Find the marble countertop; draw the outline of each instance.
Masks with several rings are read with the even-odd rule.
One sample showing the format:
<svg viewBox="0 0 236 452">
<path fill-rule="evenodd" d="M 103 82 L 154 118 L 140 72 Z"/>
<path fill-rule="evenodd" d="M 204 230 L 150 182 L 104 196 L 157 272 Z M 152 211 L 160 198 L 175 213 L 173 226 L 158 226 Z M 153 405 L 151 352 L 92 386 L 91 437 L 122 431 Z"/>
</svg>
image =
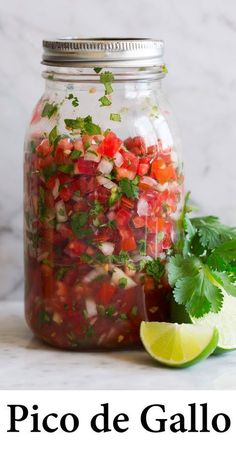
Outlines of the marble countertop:
<svg viewBox="0 0 236 452">
<path fill-rule="evenodd" d="M 143 351 L 135 351 L 100 353 L 84 352 L 72 352 L 56 350 L 40 342 L 34 338 L 25 323 L 22 302 L 8 302 L 2 301 L 0 307 L 0 389 L 236 389 L 236 352 L 229 353 L 222 356 L 215 356 L 189 369 L 169 369 L 160 367 Z"/>
</svg>

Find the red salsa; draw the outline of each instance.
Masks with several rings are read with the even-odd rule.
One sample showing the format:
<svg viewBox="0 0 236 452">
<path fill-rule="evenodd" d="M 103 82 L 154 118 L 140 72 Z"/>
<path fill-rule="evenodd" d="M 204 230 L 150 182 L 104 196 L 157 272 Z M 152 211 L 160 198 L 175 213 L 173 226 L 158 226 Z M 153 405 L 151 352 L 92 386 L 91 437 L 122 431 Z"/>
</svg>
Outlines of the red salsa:
<svg viewBox="0 0 236 452">
<path fill-rule="evenodd" d="M 165 259 L 176 237 L 176 216 L 180 204 L 182 191 L 182 176 L 174 157 L 174 151 L 169 147 L 165 148 L 160 139 L 148 146 L 141 136 L 128 137 L 123 140 L 111 130 L 101 132 L 88 116 L 82 120 L 91 126 L 84 130 L 81 124 L 75 124 L 75 120 L 65 120 L 68 135 L 60 135 L 55 126 L 46 137 L 33 134 L 25 160 L 25 226 L 26 296 L 26 318 L 36 335 L 51 344 L 63 348 L 79 349 L 94 348 L 111 348 L 135 346 L 139 344 L 139 326 L 142 319 L 166 321 L 169 315 L 168 286 L 165 275 Z M 76 128 L 80 130 L 74 137 L 71 132 Z"/>
</svg>

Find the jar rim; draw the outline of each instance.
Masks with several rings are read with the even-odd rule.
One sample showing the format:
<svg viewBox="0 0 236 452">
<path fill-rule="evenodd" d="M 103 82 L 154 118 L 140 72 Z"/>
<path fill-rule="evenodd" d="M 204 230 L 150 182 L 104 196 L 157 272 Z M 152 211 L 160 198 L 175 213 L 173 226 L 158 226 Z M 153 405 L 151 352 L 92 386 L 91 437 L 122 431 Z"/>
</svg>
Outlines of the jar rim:
<svg viewBox="0 0 236 452">
<path fill-rule="evenodd" d="M 43 53 L 42 64 L 49 66 L 72 67 L 93 67 L 97 65 L 100 67 L 138 67 L 142 66 L 145 67 L 162 66 L 164 63 L 163 59 L 164 51 L 164 42 L 158 39 L 144 38 L 101 38 L 97 37 L 93 38 L 66 37 L 50 40 L 43 40 Z"/>
</svg>

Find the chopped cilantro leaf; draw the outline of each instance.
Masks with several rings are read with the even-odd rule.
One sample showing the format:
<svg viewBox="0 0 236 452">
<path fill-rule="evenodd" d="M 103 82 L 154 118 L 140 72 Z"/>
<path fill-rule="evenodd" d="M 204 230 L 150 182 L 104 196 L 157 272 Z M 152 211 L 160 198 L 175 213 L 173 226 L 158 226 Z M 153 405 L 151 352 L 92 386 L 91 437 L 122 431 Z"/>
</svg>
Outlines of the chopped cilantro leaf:
<svg viewBox="0 0 236 452">
<path fill-rule="evenodd" d="M 46 166 L 46 167 L 42 169 L 42 173 L 45 180 L 45 181 L 49 181 L 47 180 L 56 173 L 57 169 L 57 165 L 54 163 L 50 164 L 52 165 Z"/>
<path fill-rule="evenodd" d="M 96 73 L 100 73 L 102 70 L 102 68 L 96 67 L 95 66 L 94 70 Z"/>
<path fill-rule="evenodd" d="M 55 126 L 50 132 L 48 138 L 49 138 L 49 142 L 51 145 L 55 143 L 55 141 L 58 136 L 57 126 Z"/>
<path fill-rule="evenodd" d="M 66 119 L 64 120 L 65 124 L 68 129 L 76 130 L 80 130 L 82 134 L 93 135 L 101 134 L 101 129 L 98 125 L 93 123 L 92 120 L 92 116 L 88 116 L 83 118 L 79 117 L 75 119 Z"/>
<path fill-rule="evenodd" d="M 87 222 L 88 217 L 88 213 L 86 212 L 76 212 L 72 217 L 71 226 L 74 233 L 79 239 L 81 235 L 81 229 Z"/>
<path fill-rule="evenodd" d="M 58 169 L 59 171 L 64 173 L 67 174 L 71 173 L 73 171 L 74 167 L 74 165 L 72 164 L 63 164 L 59 166 Z"/>
<path fill-rule="evenodd" d="M 99 99 L 99 100 L 101 104 L 100 106 L 110 106 L 112 103 L 106 95 L 105 95 L 100 98 Z"/>
<path fill-rule="evenodd" d="M 121 115 L 117 113 L 111 113 L 110 116 L 110 120 L 112 121 L 121 122 Z"/>
<path fill-rule="evenodd" d="M 113 90 L 111 83 L 114 81 L 114 77 L 112 73 L 108 71 L 106 71 L 100 74 L 100 80 L 103 85 L 104 85 L 105 91 L 105 95 L 109 95 L 110 94 L 114 91 Z"/>
<path fill-rule="evenodd" d="M 152 277 L 156 283 L 158 283 L 163 275 L 165 270 L 164 266 L 158 257 L 157 259 L 154 259 L 146 261 L 145 270 L 146 274 Z"/>
<path fill-rule="evenodd" d="M 72 160 L 76 160 L 81 157 L 82 153 L 82 151 L 74 149 L 71 153 L 70 155 L 70 159 Z"/>
<path fill-rule="evenodd" d="M 137 175 L 134 180 L 129 180 L 131 179 L 125 178 L 121 179 L 120 184 L 120 188 L 122 193 L 123 193 L 129 198 L 134 198 L 138 197 L 139 190 L 138 186 L 139 178 Z"/>
<path fill-rule="evenodd" d="M 90 215 L 97 215 L 103 212 L 104 209 L 102 205 L 99 201 L 95 200 L 90 210 Z"/>
<path fill-rule="evenodd" d="M 141 239 L 138 241 L 139 247 L 139 251 L 141 255 L 145 255 L 146 253 L 146 241 L 145 239 Z"/>
<path fill-rule="evenodd" d="M 53 103 L 49 104 L 51 103 L 46 102 L 46 104 L 44 106 L 41 116 L 44 117 L 48 117 L 49 119 L 58 111 L 58 107 L 57 104 Z"/>
</svg>

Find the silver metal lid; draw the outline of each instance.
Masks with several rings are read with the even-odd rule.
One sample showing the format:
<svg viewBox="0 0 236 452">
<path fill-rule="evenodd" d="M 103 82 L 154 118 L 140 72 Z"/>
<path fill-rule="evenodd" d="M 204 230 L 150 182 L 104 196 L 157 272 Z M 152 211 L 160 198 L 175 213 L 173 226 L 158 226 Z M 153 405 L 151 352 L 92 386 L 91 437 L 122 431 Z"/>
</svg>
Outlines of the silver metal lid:
<svg viewBox="0 0 236 452">
<path fill-rule="evenodd" d="M 112 67 L 146 67 L 163 65 L 164 44 L 162 40 L 131 38 L 92 38 L 84 39 L 67 37 L 69 38 L 61 38 L 54 40 L 43 40 L 43 57 L 42 64 L 52 66 L 66 66 L 75 67 L 84 66 L 93 67 L 97 65 L 101 67 L 107 66 Z"/>
</svg>

